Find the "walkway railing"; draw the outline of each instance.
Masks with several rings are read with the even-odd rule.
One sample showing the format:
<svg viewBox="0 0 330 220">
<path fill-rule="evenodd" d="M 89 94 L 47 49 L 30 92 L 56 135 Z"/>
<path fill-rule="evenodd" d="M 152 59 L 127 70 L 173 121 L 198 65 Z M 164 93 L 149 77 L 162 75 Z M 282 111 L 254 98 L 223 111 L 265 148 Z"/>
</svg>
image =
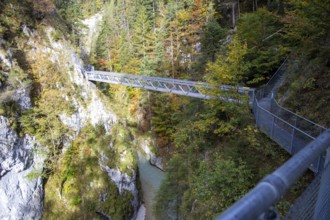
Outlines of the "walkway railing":
<svg viewBox="0 0 330 220">
<path fill-rule="evenodd" d="M 316 123 L 296 114 L 293 112 L 280 106 L 277 101 L 273 98 L 272 97 L 270 111 L 284 120 L 294 126 L 303 131 L 315 139 L 316 138 L 322 133 L 326 130 L 326 128 Z"/>
<path fill-rule="evenodd" d="M 320 134 L 326 130 L 326 128 L 296 114 L 280 106 L 275 99 L 274 94 L 280 85 L 284 80 L 284 74 L 287 69 L 287 59 L 286 59 L 267 84 L 256 91 L 253 100 L 253 110 L 255 117 L 257 126 L 272 139 L 292 155 L 294 155 L 302 149 L 309 143 L 317 138 Z M 317 172 L 321 170 L 324 162 L 324 156 L 321 155 L 311 164 L 310 168 L 312 171 Z"/>
<path fill-rule="evenodd" d="M 241 199 L 219 216 L 216 220 L 240 219 L 244 220 L 253 219 L 280 219 L 273 207 L 297 180 L 308 168 L 319 174 L 298 200 L 291 208 L 285 219 L 291 220 L 310 219 L 318 220 L 322 219 L 326 220 L 330 213 L 328 208 L 330 204 L 330 192 L 329 188 L 330 180 L 330 152 L 325 163 L 326 150 L 330 148 L 330 130 L 296 114 L 280 106 L 274 98 L 274 94 L 283 80 L 283 74 L 287 67 L 287 61 L 285 61 L 269 82 L 254 93 L 252 106 L 256 121 L 257 126 L 272 139 L 294 156 L 277 170 L 265 178 L 253 189 Z"/>
<path fill-rule="evenodd" d="M 298 178 L 302 176 L 312 162 L 329 148 L 330 144 L 330 128 L 308 145 L 279 168 L 277 170 L 260 181 L 256 187 L 249 192 L 241 199 L 219 216 L 216 220 L 229 220 L 236 219 L 245 220 L 268 219 L 277 219 L 276 215 L 271 207 L 274 206 L 297 180 Z M 328 188 L 325 189 L 329 192 Z M 309 219 L 308 217 L 303 219 Z"/>
<path fill-rule="evenodd" d="M 254 98 L 253 105 L 253 110 L 255 117 L 257 125 L 261 131 L 267 134 L 270 138 L 276 142 L 288 152 L 293 155 L 297 153 L 307 145 L 307 144 L 316 139 L 315 130 L 310 130 L 315 127 L 317 132 L 322 132 L 327 129 L 317 126 L 309 121 L 301 117 L 299 118 L 294 114 L 290 114 L 286 115 L 280 114 L 283 109 L 280 105 L 272 106 L 270 111 L 260 105 L 259 100 L 263 100 L 260 97 L 261 90 L 258 90 Z M 315 172 L 321 171 L 324 159 L 322 155 L 311 164 L 310 169 Z M 299 125 L 307 125 L 309 122 L 311 125 L 307 131 L 303 129 L 304 127 Z M 287 119 L 292 118 L 298 119 L 292 123 Z M 276 102 L 273 98 L 270 102 Z M 299 124 L 297 123 L 299 120 Z"/>
</svg>

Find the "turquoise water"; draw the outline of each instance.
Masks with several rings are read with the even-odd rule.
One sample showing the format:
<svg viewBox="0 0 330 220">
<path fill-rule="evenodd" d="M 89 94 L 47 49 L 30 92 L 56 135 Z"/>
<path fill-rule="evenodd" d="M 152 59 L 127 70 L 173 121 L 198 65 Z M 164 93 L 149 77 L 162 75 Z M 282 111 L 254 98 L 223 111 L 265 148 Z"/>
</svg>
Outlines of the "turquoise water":
<svg viewBox="0 0 330 220">
<path fill-rule="evenodd" d="M 138 160 L 138 164 L 140 176 L 141 186 L 142 184 L 143 201 L 146 208 L 146 220 L 155 220 L 154 216 L 152 214 L 152 206 L 154 201 L 154 197 L 160 186 L 162 181 L 165 177 L 165 173 L 159 169 L 149 163 L 149 158 L 147 158 L 147 156 L 140 152 L 137 153 Z"/>
</svg>

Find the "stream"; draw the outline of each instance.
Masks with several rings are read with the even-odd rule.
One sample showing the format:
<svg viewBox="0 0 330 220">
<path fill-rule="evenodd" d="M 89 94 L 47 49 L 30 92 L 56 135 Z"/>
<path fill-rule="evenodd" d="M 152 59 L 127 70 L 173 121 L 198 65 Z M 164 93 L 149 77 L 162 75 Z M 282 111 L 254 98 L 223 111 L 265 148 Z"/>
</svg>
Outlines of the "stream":
<svg viewBox="0 0 330 220">
<path fill-rule="evenodd" d="M 162 181 L 165 177 L 165 173 L 156 167 L 150 164 L 148 156 L 138 151 L 137 153 L 138 165 L 140 177 L 140 179 L 142 187 L 143 199 L 144 205 L 146 209 L 146 215 L 145 220 L 155 220 L 155 218 L 152 213 L 152 208 L 154 200 L 154 197 L 160 187 Z M 140 220 L 144 220 L 142 219 L 137 219 Z"/>
</svg>

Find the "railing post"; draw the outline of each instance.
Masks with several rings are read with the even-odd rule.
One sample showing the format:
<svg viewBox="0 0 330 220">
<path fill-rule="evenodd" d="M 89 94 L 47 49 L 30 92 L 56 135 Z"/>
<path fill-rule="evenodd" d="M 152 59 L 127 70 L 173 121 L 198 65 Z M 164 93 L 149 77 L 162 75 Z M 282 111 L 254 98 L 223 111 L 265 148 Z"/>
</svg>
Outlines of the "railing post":
<svg viewBox="0 0 330 220">
<path fill-rule="evenodd" d="M 261 214 L 258 218 L 258 220 L 280 220 L 280 215 L 276 209 L 275 210 L 274 206 L 270 206 L 268 210 Z"/>
<path fill-rule="evenodd" d="M 260 113 L 259 115 L 260 108 L 258 108 L 257 104 L 256 106 L 256 115 L 257 113 L 256 118 L 256 123 L 258 127 L 260 127 L 259 124 L 259 117 Z"/>
<path fill-rule="evenodd" d="M 272 118 L 272 125 L 271 130 L 270 137 L 273 138 L 273 133 L 275 121 L 275 117 L 273 116 L 272 115 L 273 120 Z"/>
<path fill-rule="evenodd" d="M 316 220 L 328 220 L 330 215 L 330 208 L 329 210 L 330 204 L 330 192 L 329 188 L 330 184 L 330 162 L 329 164 L 330 158 L 330 146 L 327 151 L 324 169 L 322 174 L 319 192 L 318 191 L 318 196 L 314 211 L 314 215 L 313 219 Z"/>
<path fill-rule="evenodd" d="M 256 94 L 253 94 L 253 111 L 254 115 L 256 115 L 257 101 L 257 99 Z"/>
<path fill-rule="evenodd" d="M 290 151 L 291 155 L 292 154 L 293 146 L 295 135 L 296 128 L 297 122 L 297 116 L 295 116 L 295 121 L 293 129 L 292 127 L 293 130 L 291 138 Z"/>
<path fill-rule="evenodd" d="M 297 129 L 297 122 L 298 118 L 296 114 L 295 116 L 294 128 L 295 126 Z"/>
<path fill-rule="evenodd" d="M 293 154 L 293 141 L 294 143 L 295 129 L 296 131 L 295 127 L 292 127 L 292 131 L 293 129 L 291 137 L 290 149 L 290 153 Z"/>
</svg>

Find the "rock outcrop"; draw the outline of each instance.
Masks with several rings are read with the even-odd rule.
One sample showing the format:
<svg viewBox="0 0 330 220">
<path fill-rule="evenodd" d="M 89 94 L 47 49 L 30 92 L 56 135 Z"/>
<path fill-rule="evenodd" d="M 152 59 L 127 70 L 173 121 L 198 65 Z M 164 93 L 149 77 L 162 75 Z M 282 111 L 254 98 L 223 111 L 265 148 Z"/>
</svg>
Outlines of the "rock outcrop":
<svg viewBox="0 0 330 220">
<path fill-rule="evenodd" d="M 164 171 L 164 167 L 163 158 L 159 156 L 156 156 L 156 154 L 152 152 L 149 146 L 151 145 L 150 140 L 146 139 L 142 139 L 144 140 L 139 141 L 138 146 L 143 150 L 145 154 L 147 154 L 149 158 L 148 157 L 150 164 L 151 164 L 155 166 L 161 170 Z"/>
<path fill-rule="evenodd" d="M 103 170 L 105 170 L 108 174 L 109 178 L 115 183 L 118 189 L 120 194 L 125 190 L 131 192 L 133 196 L 133 201 L 132 199 L 131 204 L 133 207 L 134 211 L 132 219 L 135 219 L 136 215 L 137 215 L 139 203 L 137 186 L 136 185 L 136 173 L 134 170 L 132 176 L 129 176 L 128 174 L 120 172 L 120 170 L 111 168 L 106 165 L 107 160 L 110 160 L 105 155 L 101 155 L 100 160 L 99 158 L 99 163 Z"/>
<path fill-rule="evenodd" d="M 16 133 L 8 127 L 9 122 L 7 118 L 0 116 L 0 199 L 0 219 L 40 219 L 43 211 L 43 192 L 42 177 L 33 178 L 32 173 L 40 174 L 44 158 L 41 153 L 38 153 L 40 146 L 38 146 L 33 138 L 27 135 L 23 138 L 19 138 Z"/>
</svg>

